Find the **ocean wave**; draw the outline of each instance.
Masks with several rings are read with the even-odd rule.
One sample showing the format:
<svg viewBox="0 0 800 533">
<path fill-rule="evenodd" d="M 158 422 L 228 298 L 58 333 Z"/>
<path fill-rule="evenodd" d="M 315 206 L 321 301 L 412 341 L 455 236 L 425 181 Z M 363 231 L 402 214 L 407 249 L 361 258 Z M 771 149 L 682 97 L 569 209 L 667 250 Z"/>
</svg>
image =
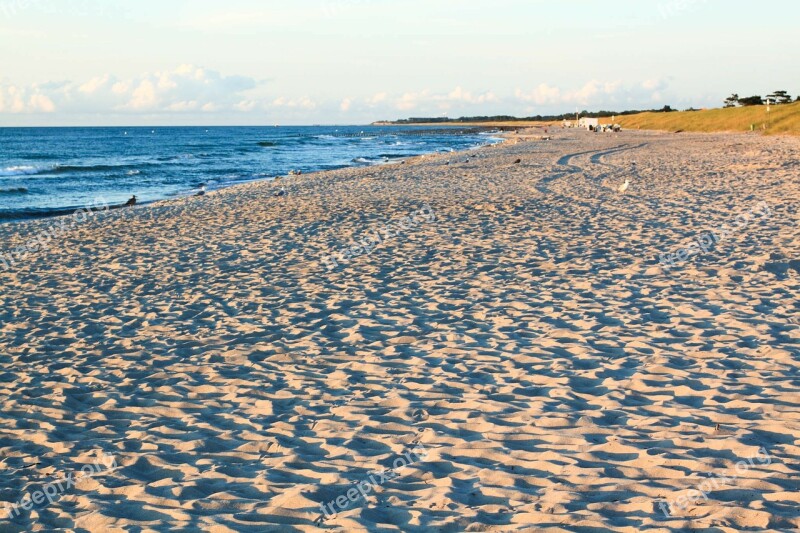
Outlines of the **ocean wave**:
<svg viewBox="0 0 800 533">
<path fill-rule="evenodd" d="M 22 175 L 31 175 L 36 174 L 42 172 L 43 167 L 29 166 L 21 165 L 23 166 L 11 166 L 0 170 L 0 177 L 8 177 Z M 49 168 L 53 167 L 46 167 Z"/>
<path fill-rule="evenodd" d="M 227 132 L 222 142 L 214 142 L 200 130 L 190 135 L 184 130 L 174 137 L 160 136 L 156 147 L 148 129 L 146 136 L 130 135 L 122 146 L 98 137 L 95 131 L 62 132 L 58 130 L 46 131 L 41 141 L 34 145 L 22 140 L 18 149 L 7 151 L 4 141 L 0 166 L 0 225 L 6 219 L 48 216 L 60 213 L 50 210 L 50 206 L 66 209 L 85 194 L 103 194 L 123 202 L 134 193 L 143 198 L 163 198 L 196 193 L 198 184 L 203 183 L 210 189 L 218 189 L 236 183 L 273 178 L 287 173 L 289 169 L 302 169 L 304 173 L 347 167 L 363 168 L 392 163 L 449 146 L 462 149 L 491 142 L 488 137 L 441 135 L 417 127 L 410 133 L 362 128 L 326 128 L 282 128 L 279 135 L 249 128 Z M 35 160 L 31 156 L 34 151 L 48 156 Z M 28 188 L 28 193 L 19 191 L 20 186 Z M 57 181 L 57 189 L 50 185 Z"/>
<path fill-rule="evenodd" d="M 86 172 L 84 173 L 95 172 L 120 171 L 131 166 L 129 165 L 113 165 L 101 164 L 99 165 L 57 165 L 49 172 L 61 174 L 63 173 Z M 42 173 L 48 173 L 46 171 Z"/>
<path fill-rule="evenodd" d="M 0 210 L 0 221 L 22 220 L 29 219 L 49 218 L 49 217 L 69 215 L 75 213 L 76 209 L 70 208 L 59 208 L 55 209 L 43 208 L 26 208 L 28 209 L 10 210 Z"/>
<path fill-rule="evenodd" d="M 21 175 L 65 174 L 72 173 L 120 172 L 130 168 L 133 165 L 127 164 L 116 165 L 110 164 L 86 165 L 60 165 L 41 166 L 20 166 L 10 167 L 0 170 L 0 177 L 5 177 Z M 133 175 L 140 173 L 142 171 L 134 169 L 126 173 Z"/>
<path fill-rule="evenodd" d="M 378 165 L 389 162 L 414 156 L 414 154 L 380 154 L 375 156 L 362 156 L 351 159 L 351 163 L 363 165 Z"/>
<path fill-rule="evenodd" d="M 0 188 L 0 194 L 25 194 L 29 192 L 27 188 L 25 187 L 20 187 L 12 188 L 14 187 L 10 188 Z"/>
</svg>

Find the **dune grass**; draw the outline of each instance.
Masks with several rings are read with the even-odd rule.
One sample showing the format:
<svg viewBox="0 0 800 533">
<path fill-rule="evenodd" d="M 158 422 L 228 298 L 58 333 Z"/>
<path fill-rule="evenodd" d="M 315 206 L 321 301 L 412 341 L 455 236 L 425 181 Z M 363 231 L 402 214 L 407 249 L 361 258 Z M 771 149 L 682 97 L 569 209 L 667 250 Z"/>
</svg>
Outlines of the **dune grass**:
<svg viewBox="0 0 800 533">
<path fill-rule="evenodd" d="M 709 132 L 742 132 L 751 130 L 751 126 L 758 131 L 762 130 L 767 134 L 783 134 L 800 135 L 800 102 L 770 107 L 769 121 L 765 106 L 713 109 L 697 111 L 683 111 L 667 113 L 653 112 L 617 117 L 616 122 L 626 129 L 644 129 L 674 131 Z M 611 119 L 601 119 L 601 123 L 610 123 Z"/>
<path fill-rule="evenodd" d="M 615 117 L 615 121 L 625 129 L 632 129 L 699 132 L 744 132 L 753 130 L 770 134 L 781 134 L 800 135 L 800 101 L 789 104 L 771 105 L 769 118 L 765 106 L 756 106 L 733 108 L 721 108 L 696 111 L 650 112 Z M 474 126 L 489 127 L 512 127 L 516 128 L 535 127 L 543 128 L 560 126 L 562 122 L 552 122 L 512 121 L 505 122 L 447 123 L 413 124 L 417 126 L 437 126 L 466 127 Z M 600 118 L 600 124 L 611 124 L 611 118 Z"/>
</svg>

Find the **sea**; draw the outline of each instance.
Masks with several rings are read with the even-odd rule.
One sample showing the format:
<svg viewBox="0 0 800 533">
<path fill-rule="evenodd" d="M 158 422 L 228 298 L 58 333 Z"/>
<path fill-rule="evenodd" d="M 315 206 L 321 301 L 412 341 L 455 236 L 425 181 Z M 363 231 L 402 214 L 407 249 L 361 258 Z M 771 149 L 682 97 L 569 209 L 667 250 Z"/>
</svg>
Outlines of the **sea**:
<svg viewBox="0 0 800 533">
<path fill-rule="evenodd" d="M 133 195 L 142 203 L 196 194 L 203 186 L 209 191 L 251 181 L 268 180 L 294 172 L 308 173 L 354 166 L 381 165 L 424 154 L 472 149 L 499 142 L 497 132 L 479 128 L 395 126 L 319 126 L 285 127 L 262 127 L 0 128 L 0 223 L 65 214 L 93 204 L 98 197 L 110 205 L 123 204 Z"/>
</svg>

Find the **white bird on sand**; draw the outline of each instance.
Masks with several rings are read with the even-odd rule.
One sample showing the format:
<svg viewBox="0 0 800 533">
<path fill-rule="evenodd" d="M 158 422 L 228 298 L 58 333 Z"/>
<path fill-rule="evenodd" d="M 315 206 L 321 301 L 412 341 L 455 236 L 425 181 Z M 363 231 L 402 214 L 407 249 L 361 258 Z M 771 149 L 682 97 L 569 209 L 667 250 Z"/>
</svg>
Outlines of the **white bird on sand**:
<svg viewBox="0 0 800 533">
<path fill-rule="evenodd" d="M 284 187 L 281 187 L 279 191 L 275 192 L 273 196 L 276 197 L 280 197 L 288 195 Z"/>
<path fill-rule="evenodd" d="M 618 189 L 618 193 L 625 193 L 628 189 L 630 185 L 630 181 L 627 177 L 625 181 Z M 631 172 L 636 176 L 638 176 L 637 167 L 636 161 L 632 161 L 631 166 L 632 164 Z"/>
</svg>

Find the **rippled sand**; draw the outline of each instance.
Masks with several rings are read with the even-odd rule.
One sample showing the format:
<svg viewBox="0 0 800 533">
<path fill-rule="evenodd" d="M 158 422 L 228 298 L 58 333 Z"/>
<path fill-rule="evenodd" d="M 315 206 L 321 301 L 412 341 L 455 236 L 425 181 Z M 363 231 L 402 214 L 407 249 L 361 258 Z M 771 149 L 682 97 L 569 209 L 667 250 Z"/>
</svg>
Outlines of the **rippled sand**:
<svg viewBox="0 0 800 533">
<path fill-rule="evenodd" d="M 0 501 L 12 504 L 110 453 L 115 463 L 47 501 L 0 523 L 0 531 L 360 531 L 666 531 L 800 528 L 800 239 L 798 139 L 738 135 L 598 134 L 559 130 L 514 138 L 503 146 L 411 160 L 404 164 L 299 176 L 103 215 L 77 225 L 59 242 L 0 275 Z M 769 210 L 712 247 L 667 270 L 658 260 L 766 201 Z M 320 509 L 416 447 L 427 453 L 333 515 Z M 328 271 L 323 257 L 384 228 L 392 220 L 395 234 Z M 0 226 L 0 252 L 23 243 L 53 220 Z M 658 501 L 676 502 L 698 486 L 708 490 L 667 514 Z M 401 221 L 421 208 L 432 216 Z M 626 195 L 616 192 L 626 177 L 632 180 Z M 289 196 L 272 197 L 280 184 Z"/>
</svg>

